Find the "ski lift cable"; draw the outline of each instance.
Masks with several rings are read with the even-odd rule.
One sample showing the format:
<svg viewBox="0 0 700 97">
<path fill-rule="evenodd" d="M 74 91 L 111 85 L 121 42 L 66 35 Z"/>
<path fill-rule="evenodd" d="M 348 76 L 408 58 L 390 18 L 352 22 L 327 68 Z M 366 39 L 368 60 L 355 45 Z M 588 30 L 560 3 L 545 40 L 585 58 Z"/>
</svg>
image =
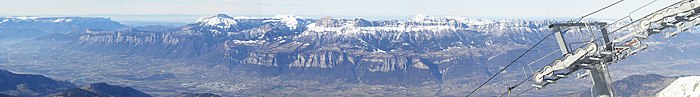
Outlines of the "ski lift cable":
<svg viewBox="0 0 700 97">
<path fill-rule="evenodd" d="M 622 29 L 629 27 L 634 24 L 642 20 L 642 18 L 646 18 L 652 16 L 653 14 L 653 13 L 657 13 L 663 11 L 663 10 L 671 7 L 678 4 L 683 2 L 683 0 L 680 1 L 673 4 L 663 8 L 656 11 L 651 14 L 648 15 L 636 20 L 621 27 L 611 31 L 609 33 L 602 35 L 602 36 L 595 39 L 592 41 L 597 41 L 605 37 L 609 37 L 611 34 L 615 34 L 616 33 L 621 32 Z M 612 41 L 602 44 L 605 45 L 611 44 L 614 42 Z M 578 47 L 579 48 L 581 48 L 585 46 L 586 45 Z M 590 43 L 592 43 L 591 41 Z"/>
<path fill-rule="evenodd" d="M 477 91 L 486 84 L 498 75 L 504 71 L 509 67 L 513 65 L 514 63 L 520 59 L 525 55 L 531 51 L 549 37 L 553 35 L 556 32 L 551 32 L 553 33 L 550 33 L 535 44 L 529 48 L 524 53 L 519 56 L 514 60 L 512 61 L 507 65 L 492 76 L 483 83 L 480 85 L 475 89 L 470 92 L 467 96 L 468 97 L 470 96 Z"/>
<path fill-rule="evenodd" d="M 514 85 L 510 87 L 508 87 L 508 91 L 505 92 L 500 95 L 499 97 L 503 96 L 510 91 L 511 91 L 519 86 L 523 84 L 527 81 L 531 79 L 535 74 L 534 73 L 530 75 L 525 79 L 524 79 L 517 84 Z M 535 61 L 540 61 L 540 60 L 553 54 L 557 52 L 558 50 L 557 51 L 553 51 L 553 52 Z M 527 65 L 531 65 L 537 62 L 534 61 L 531 63 Z M 554 62 L 549 62 L 551 63 L 547 63 L 550 64 L 554 64 Z M 558 57 L 560 58 L 564 57 L 562 56 Z"/>
</svg>

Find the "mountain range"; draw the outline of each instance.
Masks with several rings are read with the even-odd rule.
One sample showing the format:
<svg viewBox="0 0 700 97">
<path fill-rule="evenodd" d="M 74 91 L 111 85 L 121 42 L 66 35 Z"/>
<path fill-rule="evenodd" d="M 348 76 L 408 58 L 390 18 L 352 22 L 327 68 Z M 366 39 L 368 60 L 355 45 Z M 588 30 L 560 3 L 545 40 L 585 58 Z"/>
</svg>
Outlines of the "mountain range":
<svg viewBox="0 0 700 97">
<path fill-rule="evenodd" d="M 485 63 L 489 60 L 482 56 L 493 56 L 505 51 L 522 48 L 545 35 L 547 21 L 534 21 L 512 20 L 495 21 L 489 20 L 475 20 L 452 17 L 438 17 L 420 16 L 408 21 L 369 21 L 362 19 L 340 19 L 324 18 L 316 20 L 299 18 L 295 16 L 277 16 L 270 18 L 236 18 L 223 14 L 202 18 L 195 23 L 181 27 L 157 29 L 130 28 L 119 30 L 100 30 L 88 29 L 83 33 L 69 35 L 71 49 L 75 48 L 87 51 L 126 52 L 131 54 L 155 57 L 182 59 L 196 59 L 202 61 L 227 64 L 231 67 L 246 67 L 255 71 L 275 70 L 271 72 L 260 72 L 264 75 L 283 75 L 287 77 L 306 79 L 317 77 L 332 79 L 342 79 L 350 82 L 379 83 L 385 84 L 398 82 L 419 83 L 426 81 L 439 81 L 443 79 L 443 73 L 449 66 L 456 69 L 463 68 L 469 68 L 475 66 L 463 64 Z"/>
<path fill-rule="evenodd" d="M 288 15 L 281 15 L 270 17 L 235 17 L 223 14 L 201 18 L 193 23 L 182 26 L 126 26 L 106 18 L 62 17 L 8 17 L 0 18 L 0 29 L 0 34 L 6 34 L 11 38 L 4 38 L 0 35 L 0 41 L 27 40 L 20 42 L 13 42 L 0 50 L 0 54 L 9 56 L 0 59 L 0 66 L 4 68 L 41 72 L 73 79 L 92 79 L 84 83 L 109 81 L 137 86 L 151 84 L 159 85 L 137 87 L 153 93 L 165 91 L 210 91 L 228 96 L 349 96 L 347 92 L 359 95 L 414 96 L 452 96 L 463 95 L 489 76 L 493 75 L 529 47 L 551 33 L 547 25 L 561 21 L 542 21 L 510 19 L 499 20 L 477 19 L 454 17 L 437 17 L 420 15 L 408 20 L 391 20 L 371 21 L 360 18 L 337 18 L 327 17 L 315 19 Z M 490 90 L 499 90 L 495 86 L 511 83 L 532 71 L 525 68 L 528 61 L 508 70 L 503 79 L 497 79 Z M 553 38 L 549 38 L 530 54 L 521 60 L 536 60 L 541 56 L 557 50 Z M 587 33 L 567 33 L 566 37 L 573 41 L 583 41 L 582 35 Z M 662 45 L 662 48 L 687 49 L 692 47 Z M 543 61 L 529 67 L 535 70 L 547 63 Z M 479 95 L 486 96 L 499 91 L 488 91 Z M 300 91 L 310 94 L 293 94 Z M 74 73 L 79 75 L 66 75 L 66 73 Z M 95 74 L 83 74 L 90 71 Z"/>
<path fill-rule="evenodd" d="M 16 41 L 20 41 L 33 38 L 40 37 L 46 35 L 50 33 L 72 33 L 83 32 L 87 29 L 111 30 L 115 30 L 127 27 L 108 18 L 100 18 L 78 17 L 31 17 L 27 16 L 25 17 L 0 17 L 0 42 Z"/>
</svg>

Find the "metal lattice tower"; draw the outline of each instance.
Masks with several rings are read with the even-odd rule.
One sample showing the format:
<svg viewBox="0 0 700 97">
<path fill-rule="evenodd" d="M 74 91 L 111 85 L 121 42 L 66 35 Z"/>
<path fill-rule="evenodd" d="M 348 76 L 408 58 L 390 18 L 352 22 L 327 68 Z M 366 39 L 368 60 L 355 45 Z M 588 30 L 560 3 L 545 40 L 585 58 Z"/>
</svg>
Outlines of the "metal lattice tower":
<svg viewBox="0 0 700 97">
<path fill-rule="evenodd" d="M 588 70 L 594 84 L 591 90 L 592 96 L 597 97 L 614 97 L 613 89 L 610 87 L 609 76 L 607 73 L 607 66 L 624 59 L 648 47 L 644 42 L 649 36 L 659 33 L 665 33 L 666 38 L 674 36 L 681 32 L 687 31 L 700 24 L 700 0 L 682 0 L 639 19 L 620 28 L 609 32 L 606 27 L 607 23 L 601 22 L 588 22 L 562 23 L 549 25 L 554 32 L 556 38 L 562 53 L 562 57 L 554 62 L 552 65 L 546 66 L 534 74 L 535 88 L 541 89 L 550 84 L 554 83 L 558 80 L 566 77 L 579 70 Z M 574 27 L 592 27 L 597 27 L 602 36 L 588 42 L 588 44 L 574 50 L 570 50 L 566 40 L 563 36 L 566 32 L 560 29 Z M 631 29 L 630 33 L 613 39 L 610 34 L 622 31 L 624 29 Z"/>
</svg>

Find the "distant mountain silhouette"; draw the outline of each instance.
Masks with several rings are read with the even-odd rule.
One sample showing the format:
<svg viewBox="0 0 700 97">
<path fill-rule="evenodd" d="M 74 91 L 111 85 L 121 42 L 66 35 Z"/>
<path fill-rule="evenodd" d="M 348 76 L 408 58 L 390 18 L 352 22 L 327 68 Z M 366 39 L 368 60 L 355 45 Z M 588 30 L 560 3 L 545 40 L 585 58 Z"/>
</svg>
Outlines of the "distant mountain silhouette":
<svg viewBox="0 0 700 97">
<path fill-rule="evenodd" d="M 104 83 L 96 83 L 88 85 L 82 86 L 81 85 L 80 89 L 88 91 L 96 94 L 100 96 L 101 97 L 153 97 L 149 95 L 140 91 L 134 89 L 130 87 L 124 87 L 111 85 Z"/>
<path fill-rule="evenodd" d="M 35 96 L 42 95 L 53 92 L 66 89 L 73 88 L 77 88 L 77 86 L 69 82 L 61 81 L 57 81 L 47 77 L 41 75 L 23 74 L 15 74 L 10 72 L 6 70 L 0 70 L 0 94 L 14 95 L 19 96 Z"/>
</svg>

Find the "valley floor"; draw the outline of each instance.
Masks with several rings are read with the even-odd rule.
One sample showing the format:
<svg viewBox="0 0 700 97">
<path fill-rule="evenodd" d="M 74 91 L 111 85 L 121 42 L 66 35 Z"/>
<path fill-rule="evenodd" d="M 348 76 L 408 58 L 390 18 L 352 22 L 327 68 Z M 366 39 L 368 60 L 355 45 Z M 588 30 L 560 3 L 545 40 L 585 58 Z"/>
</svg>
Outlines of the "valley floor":
<svg viewBox="0 0 700 97">
<path fill-rule="evenodd" d="M 0 49 L 0 68 L 24 73 L 45 75 L 53 79 L 66 80 L 78 84 L 84 84 L 104 82 L 112 84 L 129 86 L 156 96 L 165 96 L 185 92 L 210 92 L 227 96 L 462 96 L 466 94 L 488 77 L 482 74 L 472 74 L 476 76 L 457 78 L 450 78 L 441 82 L 427 82 L 415 85 L 377 85 L 342 81 L 342 80 L 327 82 L 312 80 L 294 80 L 286 79 L 276 76 L 255 76 L 257 72 L 249 72 L 224 64 L 206 64 L 164 59 L 135 56 L 114 53 L 108 54 L 96 52 L 89 52 L 38 47 L 21 49 L 6 47 Z M 643 64 L 631 62 L 623 62 L 618 65 L 611 66 L 613 80 L 619 80 L 631 75 L 652 74 L 660 74 L 666 76 L 680 76 L 697 74 L 695 68 L 700 67 L 692 64 L 700 64 L 700 59 L 692 58 L 679 58 L 672 61 L 656 61 Z M 527 92 L 522 96 L 559 96 L 579 92 L 590 87 L 589 79 L 571 79 L 563 80 L 542 90 L 534 90 Z M 518 73 L 505 73 L 506 78 L 498 79 L 481 90 L 476 94 L 483 96 L 501 94 L 506 86 L 520 81 L 523 76 Z M 517 88 L 513 91 L 524 91 L 530 88 L 528 84 Z"/>
</svg>

